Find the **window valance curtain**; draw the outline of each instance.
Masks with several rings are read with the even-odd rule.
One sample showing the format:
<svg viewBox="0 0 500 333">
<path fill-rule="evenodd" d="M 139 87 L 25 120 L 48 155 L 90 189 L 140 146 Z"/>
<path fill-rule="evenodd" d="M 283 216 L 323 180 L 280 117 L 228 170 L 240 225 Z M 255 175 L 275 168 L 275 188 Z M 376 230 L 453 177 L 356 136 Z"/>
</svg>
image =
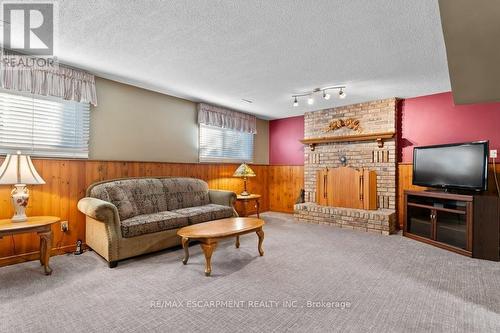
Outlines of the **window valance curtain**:
<svg viewBox="0 0 500 333">
<path fill-rule="evenodd" d="M 255 134 L 257 133 L 256 124 L 256 117 L 251 115 L 236 111 L 203 103 L 198 103 L 198 123 L 216 127 L 225 128 L 243 132 Z"/>
<path fill-rule="evenodd" d="M 91 103 L 95 106 L 97 105 L 97 99 L 94 75 L 81 70 L 75 69 L 57 64 L 47 65 L 47 61 L 39 61 L 35 58 L 26 56 L 16 55 L 4 55 L 9 61 L 0 62 L 0 87 L 4 89 L 15 90 L 23 92 L 28 92 L 39 95 L 59 97 L 68 100 Z"/>
</svg>

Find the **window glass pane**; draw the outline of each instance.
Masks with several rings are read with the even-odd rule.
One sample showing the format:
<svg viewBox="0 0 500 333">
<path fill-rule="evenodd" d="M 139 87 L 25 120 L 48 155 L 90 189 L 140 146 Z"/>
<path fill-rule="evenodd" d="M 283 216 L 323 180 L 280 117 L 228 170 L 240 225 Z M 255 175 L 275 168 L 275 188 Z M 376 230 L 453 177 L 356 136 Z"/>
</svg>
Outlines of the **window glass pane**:
<svg viewBox="0 0 500 333">
<path fill-rule="evenodd" d="M 200 162 L 253 162 L 254 140 L 254 134 L 216 127 L 200 124 L 199 155 Z"/>
<path fill-rule="evenodd" d="M 47 157 L 61 157 L 88 158 L 89 125 L 90 121 L 90 104 L 63 100 L 58 98 L 41 96 L 0 90 L 0 154 L 14 153 L 18 150 L 25 154 Z"/>
</svg>

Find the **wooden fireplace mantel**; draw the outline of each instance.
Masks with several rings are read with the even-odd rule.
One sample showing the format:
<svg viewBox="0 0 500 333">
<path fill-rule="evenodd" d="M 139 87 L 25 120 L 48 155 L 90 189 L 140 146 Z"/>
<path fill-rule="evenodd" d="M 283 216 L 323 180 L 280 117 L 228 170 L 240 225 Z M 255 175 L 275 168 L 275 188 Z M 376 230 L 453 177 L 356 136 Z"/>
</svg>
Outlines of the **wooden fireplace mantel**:
<svg viewBox="0 0 500 333">
<path fill-rule="evenodd" d="M 311 138 L 305 138 L 299 141 L 310 146 L 311 151 L 314 151 L 317 144 L 320 144 L 336 142 L 343 142 L 366 141 L 371 141 L 373 140 L 377 142 L 379 148 L 382 148 L 384 144 L 384 140 L 391 139 L 395 136 L 395 132 L 382 132 L 378 133 L 371 133 L 350 135 L 338 136 L 325 137 Z"/>
</svg>

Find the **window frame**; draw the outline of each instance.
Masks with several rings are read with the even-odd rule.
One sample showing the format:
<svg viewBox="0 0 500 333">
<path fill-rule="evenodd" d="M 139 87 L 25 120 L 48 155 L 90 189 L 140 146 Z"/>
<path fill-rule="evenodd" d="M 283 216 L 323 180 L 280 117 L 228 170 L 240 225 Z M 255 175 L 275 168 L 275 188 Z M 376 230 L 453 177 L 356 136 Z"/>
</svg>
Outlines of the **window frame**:
<svg viewBox="0 0 500 333">
<path fill-rule="evenodd" d="M 207 125 L 199 122 L 198 131 L 198 163 L 225 163 L 229 164 L 240 163 L 253 163 L 255 158 L 255 134 L 251 133 L 243 132 L 234 130 L 229 128 L 225 128 Z M 248 135 L 251 139 L 251 154 L 250 158 L 246 158 L 234 157 L 235 158 L 227 157 L 216 157 L 212 156 L 210 157 L 202 156 L 202 127 L 205 127 L 222 131 L 223 132 L 238 132 L 244 135 Z"/>
<path fill-rule="evenodd" d="M 43 158 L 76 159 L 89 159 L 90 125 L 91 107 L 89 103 L 66 100 L 57 97 L 40 95 L 24 92 L 14 91 L 0 88 L 0 93 L 15 96 L 11 102 L 0 96 L 0 155 L 12 154 L 18 151 L 31 156 Z M 5 109 L 7 115 L 12 116 L 16 111 L 9 110 L 2 105 L 4 101 L 13 103 L 15 97 L 19 98 L 19 111 L 20 117 L 30 114 L 31 120 L 24 121 L 19 125 L 19 130 L 13 129 L 2 130 L 4 126 L 12 125 L 15 121 L 4 116 Z M 28 132 L 30 128 L 27 124 L 31 121 L 31 134 L 26 134 L 26 140 L 22 141 L 22 134 L 18 133 L 24 129 Z M 66 123 L 64 119 L 63 112 L 72 112 Z M 33 106 L 30 113 L 27 100 L 31 99 Z M 6 142 L 5 137 L 12 133 L 11 141 Z M 49 119 L 53 122 L 48 121 L 44 123 L 41 119 Z M 44 137 L 44 133 L 48 129 L 48 135 Z M 60 104 L 52 108 L 53 103 Z M 36 117 L 41 118 L 37 121 Z"/>
</svg>

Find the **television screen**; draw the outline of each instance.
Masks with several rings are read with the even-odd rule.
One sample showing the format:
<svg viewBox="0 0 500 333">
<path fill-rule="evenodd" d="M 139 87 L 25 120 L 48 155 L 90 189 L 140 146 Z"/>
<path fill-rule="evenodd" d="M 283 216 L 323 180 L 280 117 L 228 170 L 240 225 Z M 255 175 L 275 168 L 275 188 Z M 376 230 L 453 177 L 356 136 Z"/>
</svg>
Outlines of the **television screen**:
<svg viewBox="0 0 500 333">
<path fill-rule="evenodd" d="M 414 148 L 413 172 L 413 184 L 418 185 L 431 187 L 465 189 L 478 191 L 487 189 L 488 145 L 488 141 L 477 142 L 420 147 Z"/>
</svg>

